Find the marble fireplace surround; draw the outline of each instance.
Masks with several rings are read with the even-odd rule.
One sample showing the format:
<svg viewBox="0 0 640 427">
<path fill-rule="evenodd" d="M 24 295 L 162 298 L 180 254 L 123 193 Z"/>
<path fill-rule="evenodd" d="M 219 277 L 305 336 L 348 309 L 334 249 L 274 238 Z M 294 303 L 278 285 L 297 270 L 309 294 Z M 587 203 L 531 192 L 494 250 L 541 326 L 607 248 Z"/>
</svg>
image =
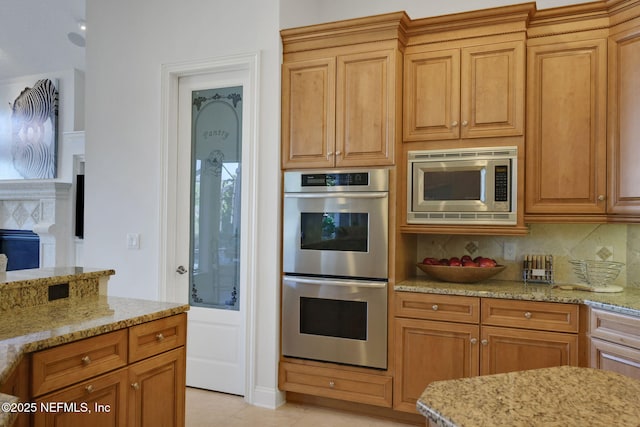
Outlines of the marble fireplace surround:
<svg viewBox="0 0 640 427">
<path fill-rule="evenodd" d="M 72 259 L 73 241 L 71 206 L 71 183 L 51 181 L 28 180 L 20 181 L 0 181 L 0 229 L 11 230 L 23 230 L 32 231 L 39 236 L 40 267 L 53 267 L 61 265 L 68 265 Z"/>
</svg>

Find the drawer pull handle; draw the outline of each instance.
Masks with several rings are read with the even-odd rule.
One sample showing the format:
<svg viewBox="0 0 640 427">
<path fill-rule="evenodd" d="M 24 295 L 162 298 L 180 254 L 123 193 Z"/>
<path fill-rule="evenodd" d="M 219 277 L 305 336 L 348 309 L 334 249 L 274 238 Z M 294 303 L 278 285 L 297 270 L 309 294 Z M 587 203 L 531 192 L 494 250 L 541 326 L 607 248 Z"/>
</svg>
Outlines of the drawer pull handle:
<svg viewBox="0 0 640 427">
<path fill-rule="evenodd" d="M 336 387 L 335 386 L 335 382 L 334 381 L 330 381 L 329 383 L 329 387 L 332 388 Z"/>
<path fill-rule="evenodd" d="M 94 386 L 92 385 L 87 385 L 85 388 L 86 392 L 89 393 L 89 394 L 94 392 Z"/>
<path fill-rule="evenodd" d="M 481 344 L 485 346 L 488 345 L 488 341 L 487 339 L 483 339 L 482 341 L 481 339 Z"/>
<path fill-rule="evenodd" d="M 159 342 L 163 341 L 165 338 L 163 334 L 162 333 L 158 333 L 156 336 L 156 340 Z"/>
<path fill-rule="evenodd" d="M 131 384 L 131 388 L 134 390 L 139 390 L 140 388 L 140 386 L 138 382 L 135 382 Z"/>
<path fill-rule="evenodd" d="M 435 303 L 432 307 L 433 312 L 434 311 L 437 311 L 439 308 L 440 307 L 436 304 Z"/>
<path fill-rule="evenodd" d="M 81 358 L 83 365 L 89 365 L 91 362 L 90 356 L 86 355 L 85 356 Z"/>
<path fill-rule="evenodd" d="M 525 312 L 524 315 L 524 316 L 526 319 L 530 319 L 532 316 L 533 315 L 529 312 Z"/>
</svg>

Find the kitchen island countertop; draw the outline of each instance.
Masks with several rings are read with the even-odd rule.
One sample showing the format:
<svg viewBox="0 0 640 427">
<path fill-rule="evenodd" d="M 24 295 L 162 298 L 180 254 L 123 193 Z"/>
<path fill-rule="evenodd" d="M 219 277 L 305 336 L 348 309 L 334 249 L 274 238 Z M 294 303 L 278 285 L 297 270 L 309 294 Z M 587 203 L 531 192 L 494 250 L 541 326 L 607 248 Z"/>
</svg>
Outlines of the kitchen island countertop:
<svg viewBox="0 0 640 427">
<path fill-rule="evenodd" d="M 589 368 L 563 366 L 435 382 L 427 386 L 417 403 L 417 409 L 434 424 L 441 427 L 486 426 L 583 426 L 589 425 L 608 426 L 638 426 L 640 422 L 640 382 L 616 373 Z"/>
<path fill-rule="evenodd" d="M 114 270 L 95 270 L 70 267 L 59 269 L 38 269 L 4 273 L 0 280 L 0 300 L 0 312 L 2 319 L 0 326 L 0 385 L 4 384 L 26 354 L 59 345 L 98 335 L 150 321 L 189 311 L 189 304 L 174 303 L 108 296 L 100 294 L 96 280 L 113 274 Z M 46 298 L 46 287 L 62 282 L 71 282 L 70 286 L 69 297 L 42 303 L 42 287 Z M 0 411 L 0 427 L 11 426 L 16 414 Z M 0 394 L 0 403 L 17 401 L 15 396 Z"/>
</svg>

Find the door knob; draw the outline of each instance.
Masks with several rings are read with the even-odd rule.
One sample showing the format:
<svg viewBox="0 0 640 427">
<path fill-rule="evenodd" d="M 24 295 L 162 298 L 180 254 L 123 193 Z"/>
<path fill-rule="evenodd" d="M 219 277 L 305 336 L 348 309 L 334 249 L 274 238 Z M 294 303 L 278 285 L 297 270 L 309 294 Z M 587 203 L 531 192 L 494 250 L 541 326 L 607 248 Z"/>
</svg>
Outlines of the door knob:
<svg viewBox="0 0 640 427">
<path fill-rule="evenodd" d="M 188 270 L 183 266 L 181 265 L 177 267 L 176 272 L 180 274 L 184 274 L 188 272 Z"/>
</svg>

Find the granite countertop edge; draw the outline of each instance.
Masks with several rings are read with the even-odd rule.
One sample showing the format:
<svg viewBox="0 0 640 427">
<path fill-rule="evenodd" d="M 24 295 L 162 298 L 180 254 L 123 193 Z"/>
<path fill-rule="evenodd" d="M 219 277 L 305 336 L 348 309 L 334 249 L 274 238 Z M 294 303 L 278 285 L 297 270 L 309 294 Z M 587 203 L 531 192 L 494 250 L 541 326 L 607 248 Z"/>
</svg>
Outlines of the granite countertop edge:
<svg viewBox="0 0 640 427">
<path fill-rule="evenodd" d="M 395 292 L 407 292 L 493 298 L 576 304 L 583 304 L 596 308 L 633 316 L 640 317 L 640 288 L 630 287 L 623 288 L 623 292 L 611 293 L 602 293 L 578 290 L 563 290 L 548 284 L 527 284 L 517 281 L 495 280 L 488 280 L 474 284 L 466 284 L 442 282 L 430 279 L 425 276 L 404 280 L 394 285 Z"/>
<path fill-rule="evenodd" d="M 0 286 L 5 289 L 28 287 L 36 285 L 42 286 L 86 279 L 98 278 L 111 276 L 115 274 L 115 269 L 76 267 L 47 267 L 45 268 L 39 268 L 0 272 Z"/>
</svg>

